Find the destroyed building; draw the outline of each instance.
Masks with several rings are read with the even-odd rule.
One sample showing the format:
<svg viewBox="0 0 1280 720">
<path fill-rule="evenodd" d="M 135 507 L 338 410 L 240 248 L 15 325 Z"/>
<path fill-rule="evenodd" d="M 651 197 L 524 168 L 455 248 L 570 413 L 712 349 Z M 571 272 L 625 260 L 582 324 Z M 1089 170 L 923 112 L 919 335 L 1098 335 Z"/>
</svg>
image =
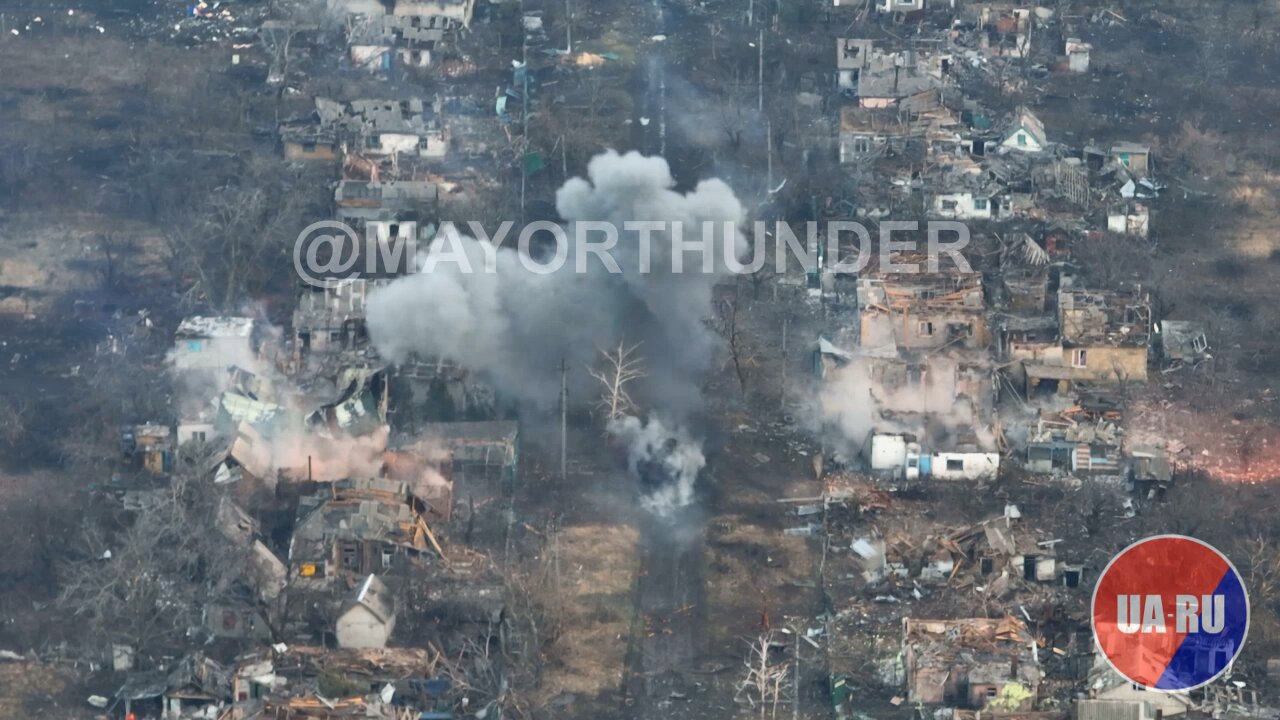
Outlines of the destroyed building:
<svg viewBox="0 0 1280 720">
<path fill-rule="evenodd" d="M 341 102 L 321 97 L 316 97 L 316 114 L 319 132 L 332 132 L 340 145 L 347 145 L 352 152 L 375 158 L 405 155 L 415 157 L 439 159 L 444 157 L 448 150 L 447 136 L 438 101 L 429 104 L 420 99 L 396 100 L 366 99 Z"/>
<path fill-rule="evenodd" d="M 252 318 L 238 317 L 191 316 L 183 320 L 176 330 L 172 362 L 178 370 L 223 370 L 232 365 L 246 365 L 256 354 L 259 339 L 255 332 L 255 324 Z"/>
<path fill-rule="evenodd" d="M 1038 658 L 1037 641 L 1028 631 L 1024 623 L 1012 617 L 1000 619 L 923 620 L 903 618 L 903 657 L 909 702 L 931 705 L 949 704 L 966 708 L 997 708 L 1007 710 L 1030 710 L 1034 708 L 1043 673 Z"/>
<path fill-rule="evenodd" d="M 354 580 L 376 573 L 403 572 L 407 569 L 402 560 L 427 553 L 439 554 L 438 542 L 426 519 L 428 505 L 411 495 L 407 483 L 391 480 L 363 479 L 336 482 L 303 499 L 299 506 L 289 557 L 292 569 L 291 588 L 307 591 L 324 591 L 354 585 Z"/>
<path fill-rule="evenodd" d="M 323 355 L 359 349 L 367 343 L 368 337 L 365 322 L 365 301 L 371 286 L 376 286 L 377 282 L 364 278 L 334 279 L 319 286 L 308 285 L 300 291 L 292 322 L 295 339 L 295 349 L 299 361 L 312 355 Z"/>
<path fill-rule="evenodd" d="M 981 275 L 964 269 L 947 259 L 948 265 L 931 271 L 908 274 L 874 270 L 861 274 L 858 280 L 859 334 L 861 344 L 867 348 L 891 344 L 901 351 L 929 350 L 950 347 L 978 350 L 987 347 L 988 337 Z M 900 265 L 913 264 L 922 271 L 930 267 L 924 257 L 902 257 L 893 260 Z"/>
<path fill-rule="evenodd" d="M 1080 383 L 1115 386 L 1130 382 L 1145 382 L 1147 378 L 1148 347 L 1151 331 L 1151 311 L 1145 296 L 1135 292 L 1088 290 L 1074 287 L 1067 278 L 1058 292 L 1058 339 L 1053 341 L 1009 341 L 1009 357 L 1021 364 L 1028 395 L 1045 386 L 1064 394 Z"/>
<path fill-rule="evenodd" d="M 348 22 L 347 40 L 350 60 L 354 66 L 377 72 L 387 72 L 395 68 L 424 68 L 431 65 L 438 49 L 462 27 L 462 23 L 450 17 L 442 15 L 367 15 L 351 17 Z"/>
</svg>

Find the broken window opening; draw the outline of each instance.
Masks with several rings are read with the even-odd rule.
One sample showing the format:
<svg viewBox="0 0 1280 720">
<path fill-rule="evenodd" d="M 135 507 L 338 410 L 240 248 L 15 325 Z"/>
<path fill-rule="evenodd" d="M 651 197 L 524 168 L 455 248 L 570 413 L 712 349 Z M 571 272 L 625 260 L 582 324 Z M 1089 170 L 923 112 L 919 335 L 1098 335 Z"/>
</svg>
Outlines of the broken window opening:
<svg viewBox="0 0 1280 720">
<path fill-rule="evenodd" d="M 344 543 L 341 547 L 341 562 L 343 568 L 351 570 L 358 570 L 359 566 L 358 562 L 359 558 L 356 545 L 353 543 Z"/>
</svg>

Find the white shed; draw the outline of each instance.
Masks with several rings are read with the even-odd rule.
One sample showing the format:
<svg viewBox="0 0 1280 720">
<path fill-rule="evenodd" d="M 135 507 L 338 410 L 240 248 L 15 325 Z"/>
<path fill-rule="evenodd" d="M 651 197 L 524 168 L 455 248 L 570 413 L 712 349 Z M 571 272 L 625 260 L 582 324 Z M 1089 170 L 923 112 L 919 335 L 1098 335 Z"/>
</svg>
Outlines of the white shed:
<svg viewBox="0 0 1280 720">
<path fill-rule="evenodd" d="M 375 574 L 370 574 L 361 585 L 353 599 L 345 606 L 336 623 L 336 635 L 339 648 L 384 648 L 395 627 L 395 602 L 385 584 Z"/>
</svg>

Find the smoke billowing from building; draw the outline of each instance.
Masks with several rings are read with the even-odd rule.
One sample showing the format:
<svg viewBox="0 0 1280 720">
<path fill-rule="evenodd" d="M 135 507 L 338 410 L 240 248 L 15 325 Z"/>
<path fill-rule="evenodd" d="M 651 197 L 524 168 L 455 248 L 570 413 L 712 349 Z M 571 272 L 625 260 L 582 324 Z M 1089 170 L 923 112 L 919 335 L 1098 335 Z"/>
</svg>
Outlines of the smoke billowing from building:
<svg viewBox="0 0 1280 720">
<path fill-rule="evenodd" d="M 991 430 L 979 421 L 983 373 L 969 373 L 955 361 L 946 357 L 928 358 L 915 365 L 884 361 L 857 355 L 848 355 L 840 365 L 827 368 L 815 411 L 819 422 L 834 432 L 828 434 L 829 441 L 849 457 L 857 454 L 865 445 L 871 432 L 910 434 L 935 447 L 970 442 L 983 449 L 995 445 Z"/>
<path fill-rule="evenodd" d="M 578 258 L 576 223 L 605 222 L 620 230 L 617 246 L 608 250 L 621 272 L 611 272 L 592 254 L 583 273 L 572 261 L 547 274 L 532 273 L 521 264 L 517 248 L 508 243 L 496 250 L 496 272 L 485 272 L 487 248 L 466 237 L 459 243 L 473 272 L 465 272 L 463 263 L 440 260 L 425 271 L 399 279 L 370 295 L 367 315 L 371 340 L 380 354 L 397 363 L 414 353 L 428 357 L 442 356 L 485 375 L 505 397 L 542 407 L 552 407 L 559 393 L 559 367 L 563 358 L 581 383 L 581 369 L 594 362 L 597 348 L 640 343 L 648 377 L 630 393 L 637 402 L 679 424 L 701 405 L 700 376 L 708 369 L 717 340 L 704 323 L 710 312 L 714 284 L 727 273 L 722 239 L 713 252 L 711 272 L 702 272 L 700 251 L 687 252 L 686 273 L 672 273 L 672 258 L 677 249 L 668 231 L 678 220 L 688 243 L 700 238 L 705 222 L 741 224 L 745 212 L 729 187 L 719 179 L 704 180 L 688 193 L 676 192 L 668 164 L 663 158 L 610 152 L 592 158 L 585 178 L 571 178 L 556 194 L 557 213 L 567 222 L 568 258 Z M 639 233 L 625 230 L 628 221 L 662 221 L 663 229 L 651 233 L 646 260 Z M 459 242 L 435 242 L 428 253 Z M 600 243 L 604 238 L 583 233 L 588 242 Z M 745 240 L 738 235 L 737 252 L 745 252 Z M 689 439 L 679 431 L 671 435 L 681 441 Z"/>
</svg>

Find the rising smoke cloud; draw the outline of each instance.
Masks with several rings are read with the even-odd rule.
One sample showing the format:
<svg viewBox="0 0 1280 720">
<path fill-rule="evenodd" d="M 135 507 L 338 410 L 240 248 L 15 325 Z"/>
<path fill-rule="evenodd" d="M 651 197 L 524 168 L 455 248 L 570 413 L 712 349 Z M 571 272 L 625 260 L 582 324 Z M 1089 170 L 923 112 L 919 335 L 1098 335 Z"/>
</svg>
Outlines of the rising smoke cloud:
<svg viewBox="0 0 1280 720">
<path fill-rule="evenodd" d="M 678 427 L 702 404 L 699 378 L 709 367 L 718 340 L 704 322 L 710 313 L 714 285 L 727 274 L 722 236 L 712 252 L 711 272 L 702 272 L 701 255 L 690 251 L 684 263 L 687 272 L 672 273 L 673 239 L 667 230 L 652 232 L 646 265 L 639 234 L 625 230 L 626 222 L 654 221 L 669 229 L 679 221 L 689 242 L 698 238 L 705 223 L 739 225 L 745 218 L 743 207 L 727 184 L 717 179 L 704 180 L 687 193 L 677 192 L 667 161 L 633 152 L 623 155 L 610 151 L 590 160 L 586 178 L 571 178 L 556 193 L 557 212 L 567 222 L 568 257 L 576 259 L 577 223 L 606 222 L 619 229 L 618 245 L 609 251 L 621 272 L 612 273 L 592 255 L 583 273 L 570 261 L 548 275 L 527 271 L 515 247 L 503 246 L 496 251 L 496 272 L 485 272 L 487 249 L 476 240 L 463 238 L 460 244 L 472 273 L 460 262 L 435 262 L 428 271 L 401 278 L 370 294 L 366 319 L 372 343 L 382 356 L 399 363 L 415 353 L 424 357 L 442 356 L 482 374 L 506 397 L 547 408 L 555 402 L 559 388 L 558 367 L 563 359 L 577 371 L 594 362 L 597 348 L 639 343 L 648 377 L 631 395 Z M 701 458 L 701 450 L 682 429 L 668 430 L 664 423 L 635 421 L 615 426 L 621 439 L 637 453 L 650 446 L 640 439 L 657 431 L 693 447 L 685 456 Z M 691 501 L 693 476 L 677 471 L 670 503 Z M 746 242 L 737 232 L 734 252 L 739 258 L 746 250 Z M 439 241 L 426 252 L 437 251 Z"/>
<path fill-rule="evenodd" d="M 426 357 L 442 356 L 486 375 L 506 397 L 549 407 L 558 396 L 560 359 L 579 369 L 592 362 L 597 348 L 640 343 L 651 381 L 639 390 L 638 399 L 680 421 L 701 404 L 698 377 L 708 368 L 717 339 L 705 326 L 716 281 L 728 273 L 720 247 L 716 247 L 711 273 L 704 273 L 690 252 L 682 274 L 671 273 L 672 240 L 668 232 L 653 232 L 648 272 L 643 272 L 639 236 L 621 229 L 627 221 L 679 221 L 695 238 L 705 222 L 740 224 L 745 212 L 729 187 L 716 179 L 702 181 L 689 193 L 677 192 L 666 160 L 633 152 L 622 156 L 612 151 L 595 157 L 588 165 L 587 178 L 572 178 L 556 194 L 557 213 L 568 222 L 569 258 L 577 257 L 575 223 L 590 221 L 610 223 L 621 230 L 618 245 L 610 252 L 621 272 L 612 274 L 592 255 L 583 274 L 571 262 L 548 274 L 535 274 L 523 267 L 516 248 L 503 245 L 496 253 L 496 273 L 484 272 L 486 251 L 477 240 L 462 237 L 460 246 L 469 263 L 438 262 L 428 271 L 402 278 L 370 294 L 367 317 L 371 340 L 380 354 L 394 362 L 403 362 L 412 352 Z M 745 251 L 745 240 L 738 235 L 738 252 Z"/>
<path fill-rule="evenodd" d="M 655 416 L 646 420 L 624 415 L 610 422 L 608 431 L 628 447 L 628 471 L 640 481 L 645 492 L 642 502 L 645 508 L 659 515 L 669 515 L 678 509 L 693 503 L 696 479 L 707 462 L 700 446 L 683 428 L 669 428 Z"/>
<path fill-rule="evenodd" d="M 920 376 L 916 382 L 906 381 L 906 377 L 888 381 L 874 372 L 876 364 L 873 358 L 854 354 L 847 357 L 842 365 L 828 369 L 813 411 L 820 423 L 830 431 L 826 435 L 828 442 L 850 458 L 864 448 L 872 432 L 910 434 L 938 449 L 959 437 L 970 438 L 981 448 L 990 449 L 995 442 L 990 429 L 976 423 L 975 400 L 967 395 L 959 379 L 961 370 L 954 360 L 944 357 L 925 358 L 915 367 Z"/>
</svg>

